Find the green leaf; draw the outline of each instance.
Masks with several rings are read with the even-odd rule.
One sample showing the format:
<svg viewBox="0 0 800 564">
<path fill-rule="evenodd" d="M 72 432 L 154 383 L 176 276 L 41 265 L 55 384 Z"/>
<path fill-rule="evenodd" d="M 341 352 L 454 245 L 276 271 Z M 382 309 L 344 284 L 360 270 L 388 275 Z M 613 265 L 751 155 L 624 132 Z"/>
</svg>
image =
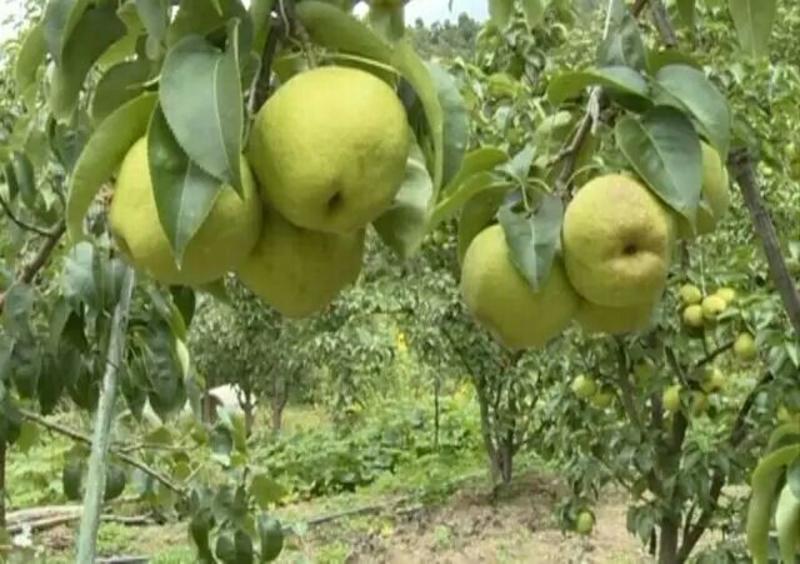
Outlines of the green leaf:
<svg viewBox="0 0 800 564">
<path fill-rule="evenodd" d="M 580 95 L 588 86 L 599 85 L 612 91 L 647 99 L 648 89 L 646 81 L 636 70 L 623 66 L 611 66 L 599 68 L 568 72 L 558 75 L 551 80 L 547 90 L 548 99 L 554 104 L 559 104 L 568 99 Z"/>
<path fill-rule="evenodd" d="M 527 145 L 521 149 L 511 160 L 497 167 L 497 171 L 505 173 L 509 176 L 521 186 L 526 184 L 535 156 L 535 148 L 531 145 Z"/>
<path fill-rule="evenodd" d="M 62 471 L 62 484 L 65 497 L 69 500 L 76 501 L 82 499 L 82 483 L 85 464 L 83 460 L 73 456 L 68 459 Z"/>
<path fill-rule="evenodd" d="M 60 62 L 65 48 L 74 30 L 91 0 L 49 0 L 46 6 L 42 22 L 44 37 L 48 50 L 56 62 Z"/>
<path fill-rule="evenodd" d="M 405 179 L 391 207 L 374 221 L 373 225 L 383 241 L 403 259 L 410 257 L 420 246 L 428 229 L 428 223 L 433 196 L 433 183 L 425 165 L 425 158 L 418 144 L 414 143 L 411 148 L 406 167 Z"/>
<path fill-rule="evenodd" d="M 5 292 L 5 301 L 2 313 L 2 320 L 3 326 L 10 336 L 25 336 L 29 334 L 29 320 L 35 299 L 35 294 L 32 287 L 24 283 L 16 282 Z"/>
<path fill-rule="evenodd" d="M 98 270 L 99 254 L 95 252 L 95 248 L 89 241 L 80 241 L 70 249 L 65 259 L 64 268 L 61 280 L 61 284 L 63 295 L 75 310 L 79 310 L 81 304 L 86 304 L 92 309 L 99 309 L 101 304 L 98 288 L 96 282 L 96 274 Z"/>
<path fill-rule="evenodd" d="M 24 204 L 30 209 L 34 209 L 36 205 L 36 198 L 37 192 L 35 176 L 33 165 L 25 153 L 15 151 L 9 164 L 12 170 L 13 182 L 14 184 L 13 189 L 17 191 L 21 197 Z"/>
<path fill-rule="evenodd" d="M 508 154 L 504 151 L 495 147 L 483 147 L 472 151 L 464 156 L 459 170 L 442 191 L 443 194 L 448 194 L 455 190 L 470 177 L 477 173 L 493 169 L 498 165 L 505 163 L 509 160 Z"/>
<path fill-rule="evenodd" d="M 455 79 L 442 67 L 435 63 L 428 63 L 428 68 L 436 87 L 440 105 L 442 109 L 444 125 L 443 138 L 443 173 L 442 182 L 447 183 L 459 171 L 469 139 L 469 123 L 466 109 Z"/>
<path fill-rule="evenodd" d="M 117 15 L 113 5 L 105 4 L 100 6 L 88 8 L 75 26 L 73 35 L 65 46 L 60 64 L 56 65 L 52 76 L 48 100 L 52 113 L 61 121 L 68 121 L 77 104 L 81 88 L 90 69 L 107 48 L 125 34 L 126 29 L 124 24 Z"/>
<path fill-rule="evenodd" d="M 21 398 L 27 399 L 31 399 L 35 397 L 42 369 L 42 352 L 41 348 L 35 340 L 29 339 L 24 339 L 16 343 L 13 350 L 12 367 L 12 380 L 17 392 Z"/>
<path fill-rule="evenodd" d="M 503 186 L 479 192 L 474 196 L 463 206 L 459 220 L 458 229 L 458 254 L 460 264 L 471 242 L 479 233 L 493 222 L 499 208 L 503 201 L 508 190 L 507 186 Z"/>
<path fill-rule="evenodd" d="M 196 310 L 196 293 L 192 288 L 184 286 L 171 286 L 169 290 L 174 304 L 181 316 L 185 327 L 189 328 Z"/>
<path fill-rule="evenodd" d="M 695 26 L 695 6 L 696 0 L 676 0 L 678 12 L 683 22 L 688 28 L 693 29 Z"/>
<path fill-rule="evenodd" d="M 35 424 L 26 420 L 21 422 L 20 427 L 19 436 L 15 443 L 15 447 L 23 453 L 26 453 L 37 443 L 39 435 L 38 428 Z"/>
<path fill-rule="evenodd" d="M 258 534 L 260 541 L 260 562 L 264 563 L 274 561 L 280 554 L 283 548 L 284 542 L 284 535 L 281 523 L 276 519 L 264 514 L 258 516 L 257 524 Z"/>
<path fill-rule="evenodd" d="M 73 349 L 72 351 L 66 350 L 57 356 L 49 355 L 44 359 L 42 373 L 39 378 L 37 383 L 38 389 L 36 394 L 39 403 L 41 414 L 48 415 L 52 413 L 60 400 L 65 386 L 65 380 L 70 377 L 69 372 L 75 368 L 74 359 L 70 358 L 70 353 L 78 353 Z"/>
<path fill-rule="evenodd" d="M 127 477 L 125 471 L 118 465 L 112 464 L 106 467 L 106 472 L 104 496 L 104 501 L 108 502 L 117 498 L 123 493 L 127 482 Z"/>
<path fill-rule="evenodd" d="M 199 36 L 187 36 L 173 46 L 167 54 L 161 73 L 159 95 L 160 104 L 173 135 L 182 149 L 198 167 L 210 175 L 234 187 L 241 193 L 240 155 L 242 150 L 243 116 L 241 83 L 239 73 L 236 37 L 235 31 L 226 52 L 222 52 Z"/>
<path fill-rule="evenodd" d="M 153 115 L 148 134 L 147 148 L 149 167 L 159 218 L 176 260 L 176 264 L 180 267 L 186 247 L 205 221 L 214 205 L 223 185 L 220 181 L 204 171 L 185 154 L 172 133 L 162 112 L 157 108 Z"/>
<path fill-rule="evenodd" d="M 337 8 L 326 3 L 312 0 L 305 0 L 296 6 L 296 16 L 315 43 L 325 47 L 336 49 L 349 53 L 359 55 L 386 63 L 392 62 L 392 47 L 366 26 L 349 14 Z"/>
<path fill-rule="evenodd" d="M 597 59 L 599 67 L 616 66 L 625 66 L 640 71 L 644 70 L 646 61 L 644 44 L 641 37 L 637 21 L 621 1 L 617 1 L 615 7 L 612 11 L 608 33 L 607 37 L 602 41 L 598 49 Z"/>
<path fill-rule="evenodd" d="M 616 143 L 639 175 L 666 204 L 685 217 L 693 224 L 700 199 L 702 172 L 702 158 L 699 140 L 691 122 L 682 112 L 667 106 L 657 106 L 638 119 L 627 115 L 617 122 L 615 129 Z"/>
<path fill-rule="evenodd" d="M 769 51 L 769 41 L 777 10 L 777 0 L 729 0 L 729 6 L 741 47 L 748 54 L 757 58 L 767 56 Z"/>
<path fill-rule="evenodd" d="M 430 173 L 433 179 L 434 201 L 442 185 L 444 170 L 444 116 L 436 85 L 424 62 L 419 57 L 411 44 L 404 40 L 397 43 L 392 62 L 412 87 L 421 102 L 428 125 L 428 132 L 433 148 L 434 156 L 433 169 Z"/>
<path fill-rule="evenodd" d="M 647 58 L 647 67 L 650 75 L 654 75 L 662 68 L 669 65 L 686 65 L 701 71 L 703 66 L 690 55 L 675 49 L 668 49 L 658 50 L 654 49 L 648 51 Z"/>
<path fill-rule="evenodd" d="M 147 292 L 155 309 L 165 322 L 169 325 L 172 332 L 178 340 L 185 340 L 187 333 L 187 327 L 183 316 L 171 299 L 167 296 L 163 294 L 160 288 L 148 287 Z"/>
<path fill-rule="evenodd" d="M 210 547 L 210 541 L 209 536 L 214 523 L 213 515 L 209 509 L 204 508 L 193 515 L 189 526 L 191 538 L 198 550 L 198 561 L 205 563 L 213 563 L 214 559 Z"/>
<path fill-rule="evenodd" d="M 390 41 L 395 41 L 403 37 L 405 31 L 404 8 L 403 4 L 394 5 L 378 3 L 371 3 L 368 14 L 368 20 L 372 29 L 373 29 L 383 37 Z"/>
<path fill-rule="evenodd" d="M 142 94 L 144 90 L 144 85 L 150 76 L 150 66 L 147 61 L 140 59 L 134 61 L 126 61 L 110 67 L 103 75 L 96 86 L 91 103 L 90 114 L 94 123 L 98 124 L 119 107 Z"/>
<path fill-rule="evenodd" d="M 274 4 L 275 0 L 252 0 L 249 9 L 251 19 L 253 23 L 253 43 L 252 50 L 256 53 L 262 53 L 268 36 L 269 30 L 270 13 Z"/>
<path fill-rule="evenodd" d="M 35 84 L 38 70 L 44 61 L 46 50 L 43 28 L 41 24 L 37 24 L 32 27 L 26 35 L 20 47 L 17 57 L 14 70 L 16 83 L 18 92 L 26 98 L 26 102 L 29 106 L 32 105 L 32 96 L 28 96 L 28 90 Z"/>
<path fill-rule="evenodd" d="M 543 23 L 545 12 L 547 5 L 544 0 L 522 0 L 522 7 L 528 27 L 532 29 L 537 27 Z"/>
<path fill-rule="evenodd" d="M 731 117 L 727 102 L 724 96 L 710 81 L 703 72 L 686 65 L 669 65 L 659 70 L 656 76 L 656 83 L 669 95 L 667 100 L 658 100 L 663 103 L 667 101 L 681 109 L 685 109 L 697 122 L 703 132 L 720 153 L 724 162 L 730 146 L 731 124 Z"/>
<path fill-rule="evenodd" d="M 433 227 L 455 215 L 462 207 L 463 205 L 477 194 L 486 190 L 502 186 L 507 188 L 509 183 L 493 172 L 483 171 L 471 176 L 463 182 L 457 188 L 437 205 L 431 218 L 430 225 Z"/>
<path fill-rule="evenodd" d="M 169 21 L 169 2 L 166 0 L 135 0 L 136 7 L 141 21 L 150 36 L 159 43 L 163 42 L 166 38 L 166 34 Z"/>
<path fill-rule="evenodd" d="M 254 498 L 261 509 L 267 509 L 269 506 L 280 502 L 288 493 L 282 485 L 267 475 L 268 474 L 256 474 L 251 481 L 250 488 L 250 495 Z"/>
<path fill-rule="evenodd" d="M 71 241 L 76 242 L 83 237 L 83 219 L 102 184 L 109 179 L 120 164 L 130 148 L 146 131 L 157 98 L 155 94 L 143 94 L 120 107 L 107 117 L 94 132 L 81 153 L 70 179 L 66 215 L 68 231 Z"/>
<path fill-rule="evenodd" d="M 513 11 L 513 0 L 489 0 L 489 16 L 493 24 L 500 28 L 505 28 L 510 22 Z"/>
<path fill-rule="evenodd" d="M 800 456 L 795 461 L 788 466 L 786 475 L 787 483 L 790 487 L 796 499 L 800 499 Z"/>
<path fill-rule="evenodd" d="M 520 213 L 515 212 L 513 206 L 507 205 L 501 207 L 498 216 L 501 225 L 502 225 L 510 252 L 510 260 L 536 293 L 540 290 L 550 275 L 552 264 L 560 238 L 564 209 L 561 199 L 552 195 L 545 195 L 534 213 L 524 211 Z"/>
<path fill-rule="evenodd" d="M 238 22 L 238 53 L 249 53 L 253 47 L 253 23 L 247 11 L 240 0 L 181 0 L 178 10 L 167 32 L 167 45 L 171 46 L 190 35 L 206 37 L 211 36 L 218 36 L 234 20 Z"/>
</svg>

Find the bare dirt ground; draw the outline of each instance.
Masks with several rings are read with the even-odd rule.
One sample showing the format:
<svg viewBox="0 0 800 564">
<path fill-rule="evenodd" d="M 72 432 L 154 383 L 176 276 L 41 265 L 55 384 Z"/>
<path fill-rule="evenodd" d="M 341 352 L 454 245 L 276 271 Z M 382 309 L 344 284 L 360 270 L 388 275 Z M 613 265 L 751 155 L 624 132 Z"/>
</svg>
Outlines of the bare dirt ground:
<svg viewBox="0 0 800 564">
<path fill-rule="evenodd" d="M 552 515 L 552 508 L 559 494 L 556 482 L 535 474 L 517 479 L 510 490 L 495 498 L 475 487 L 463 488 L 441 504 L 414 504 L 403 509 L 339 519 L 311 527 L 301 536 L 290 537 L 278 562 L 295 563 L 313 562 L 350 564 L 371 563 L 403 564 L 408 563 L 441 564 L 544 563 L 595 563 L 636 564 L 650 562 L 637 540 L 626 531 L 625 499 L 611 495 L 600 505 L 594 508 L 598 520 L 595 529 L 589 537 L 561 533 Z M 185 524 L 174 523 L 160 527 L 154 526 L 119 529 L 110 528 L 101 529 L 105 556 L 124 554 L 149 554 L 154 564 L 189 564 L 195 560 L 187 538 Z M 350 509 L 347 500 L 327 500 L 324 507 L 317 500 L 286 508 L 282 513 L 288 522 Z M 40 536 L 38 541 L 46 546 L 51 557 L 47 562 L 68 561 L 74 534 L 70 527 L 60 527 Z M 371 498 L 370 503 L 380 504 L 383 500 Z M 351 504 L 361 506 L 363 500 Z"/>
</svg>

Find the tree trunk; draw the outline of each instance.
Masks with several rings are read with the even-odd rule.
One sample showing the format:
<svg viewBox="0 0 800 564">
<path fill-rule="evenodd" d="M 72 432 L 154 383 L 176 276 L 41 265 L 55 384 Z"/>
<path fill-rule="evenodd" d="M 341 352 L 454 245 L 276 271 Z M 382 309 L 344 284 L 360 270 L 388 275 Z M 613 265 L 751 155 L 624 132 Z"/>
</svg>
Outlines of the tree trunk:
<svg viewBox="0 0 800 564">
<path fill-rule="evenodd" d="M 659 564 L 678 564 L 677 556 L 679 524 L 672 516 L 665 517 L 660 526 Z"/>
<path fill-rule="evenodd" d="M 434 451 L 438 451 L 439 445 L 440 423 L 440 391 L 441 383 L 438 374 L 434 380 L 434 436 L 433 445 Z"/>
<path fill-rule="evenodd" d="M 282 415 L 288 401 L 289 391 L 289 383 L 288 379 L 276 377 L 273 380 L 273 391 L 271 401 L 271 423 L 273 432 L 280 432 L 282 425 Z"/>
<path fill-rule="evenodd" d="M 498 454 L 492 435 L 489 411 L 489 402 L 486 396 L 484 387 L 481 383 L 476 381 L 475 383 L 480 412 L 481 432 L 489 463 L 490 476 L 493 484 L 498 484 L 502 478 L 502 470 Z"/>
<path fill-rule="evenodd" d="M 6 461 L 7 445 L 4 436 L 0 442 L 0 529 L 4 529 L 6 525 Z"/>
</svg>

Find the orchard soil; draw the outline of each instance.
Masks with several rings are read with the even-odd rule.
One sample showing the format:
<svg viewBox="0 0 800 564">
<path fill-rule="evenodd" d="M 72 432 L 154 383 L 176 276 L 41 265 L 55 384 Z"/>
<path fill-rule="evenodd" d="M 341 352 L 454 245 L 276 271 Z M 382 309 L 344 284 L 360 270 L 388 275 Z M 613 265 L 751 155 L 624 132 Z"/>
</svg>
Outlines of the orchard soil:
<svg viewBox="0 0 800 564">
<path fill-rule="evenodd" d="M 368 563 L 499 563 L 503 562 L 570 563 L 605 563 L 628 564 L 651 562 L 640 545 L 626 530 L 626 500 L 622 494 L 606 494 L 602 504 L 594 508 L 597 520 L 594 531 L 587 537 L 559 531 L 551 510 L 561 494 L 556 480 L 538 473 L 529 473 L 518 478 L 506 491 L 493 494 L 488 489 L 477 484 L 463 486 L 444 501 L 424 504 L 412 503 L 379 513 L 339 519 L 309 528 L 303 535 L 289 538 L 279 562 Z M 174 523 L 165 526 L 125 527 L 105 523 L 101 532 L 101 554 L 107 557 L 117 555 L 149 555 L 153 564 L 188 564 L 193 562 L 184 524 Z M 391 504 L 391 497 L 336 496 L 288 506 L 280 512 L 287 521 L 309 519 L 367 505 Z M 41 535 L 36 542 L 46 548 L 46 562 L 69 562 L 74 531 L 69 527 L 59 527 Z"/>
</svg>

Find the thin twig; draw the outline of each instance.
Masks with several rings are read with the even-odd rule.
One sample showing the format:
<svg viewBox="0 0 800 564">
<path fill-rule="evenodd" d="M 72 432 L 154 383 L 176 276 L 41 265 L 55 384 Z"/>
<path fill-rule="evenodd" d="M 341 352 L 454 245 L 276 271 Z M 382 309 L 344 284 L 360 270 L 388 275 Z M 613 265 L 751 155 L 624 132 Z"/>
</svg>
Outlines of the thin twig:
<svg viewBox="0 0 800 564">
<path fill-rule="evenodd" d="M 65 232 L 65 224 L 63 221 L 58 223 L 54 229 L 45 240 L 39 250 L 30 262 L 22 270 L 14 283 L 29 284 L 40 270 L 44 267 L 61 238 Z M 6 293 L 0 293 L 0 313 L 3 310 L 6 298 Z"/>
<path fill-rule="evenodd" d="M 676 35 L 668 14 L 662 0 L 650 0 L 651 14 L 653 21 L 661 39 L 667 47 L 675 47 L 678 43 Z"/>
<path fill-rule="evenodd" d="M 695 368 L 699 368 L 709 363 L 714 361 L 718 356 L 733 348 L 735 341 L 730 341 L 710 352 L 704 357 L 695 364 Z"/>
<path fill-rule="evenodd" d="M 271 93 L 271 78 L 273 62 L 281 42 L 285 40 L 291 35 L 294 18 L 294 8 L 292 0 L 278 0 L 275 13 L 269 15 L 268 35 L 261 58 L 261 63 L 259 71 L 253 79 L 251 86 L 248 107 L 251 115 L 255 114 L 269 97 Z"/>
<path fill-rule="evenodd" d="M 24 230 L 32 232 L 41 236 L 48 237 L 52 236 L 52 232 L 32 224 L 26 222 L 18 218 L 12 211 L 8 202 L 0 195 L 0 206 L 11 221 L 19 227 Z"/>
<path fill-rule="evenodd" d="M 90 445 L 92 441 L 90 437 L 78 431 L 54 422 L 50 421 L 38 414 L 24 409 L 19 409 L 22 417 L 51 431 L 65 436 L 82 443 Z M 115 449 L 111 449 L 109 452 L 120 460 L 152 477 L 169 489 L 174 492 L 183 495 L 184 491 L 156 470 L 150 467 L 143 462 Z"/>
<path fill-rule="evenodd" d="M 781 250 L 781 245 L 773 222 L 764 202 L 755 172 L 754 160 L 749 150 L 742 149 L 731 153 L 729 160 L 729 166 L 741 190 L 746 205 L 750 213 L 754 227 L 761 241 L 767 260 L 771 277 L 782 300 L 786 311 L 798 339 L 800 339 L 800 294 L 789 272 Z"/>
</svg>

